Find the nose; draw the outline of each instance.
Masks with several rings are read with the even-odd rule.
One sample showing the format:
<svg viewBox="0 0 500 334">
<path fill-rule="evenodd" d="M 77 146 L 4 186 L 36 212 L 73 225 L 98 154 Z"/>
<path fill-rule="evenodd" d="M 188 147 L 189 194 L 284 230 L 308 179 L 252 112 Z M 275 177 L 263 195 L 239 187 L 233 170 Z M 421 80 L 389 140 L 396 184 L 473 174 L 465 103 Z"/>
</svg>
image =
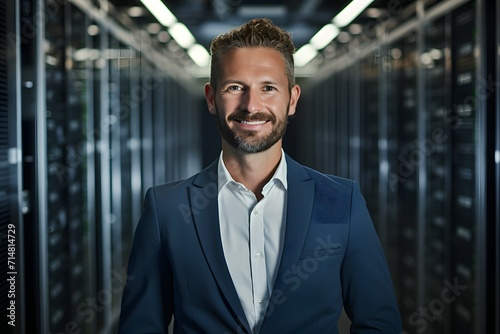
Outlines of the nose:
<svg viewBox="0 0 500 334">
<path fill-rule="evenodd" d="M 251 88 L 248 88 L 243 95 L 241 103 L 242 103 L 241 107 L 242 109 L 248 111 L 246 112 L 252 113 L 257 112 L 263 110 L 263 103 L 261 95 L 259 90 Z"/>
</svg>

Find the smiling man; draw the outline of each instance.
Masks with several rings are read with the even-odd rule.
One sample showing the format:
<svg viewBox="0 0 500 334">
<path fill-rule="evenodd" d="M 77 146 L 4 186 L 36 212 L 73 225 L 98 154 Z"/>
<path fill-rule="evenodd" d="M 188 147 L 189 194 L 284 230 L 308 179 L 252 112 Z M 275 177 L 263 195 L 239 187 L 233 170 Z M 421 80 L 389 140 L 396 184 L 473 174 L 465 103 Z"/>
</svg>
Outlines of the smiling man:
<svg viewBox="0 0 500 334">
<path fill-rule="evenodd" d="M 220 78 L 215 77 L 211 84 L 207 84 L 205 90 L 210 112 L 216 115 L 218 127 L 223 139 L 223 145 L 229 145 L 242 152 L 249 153 L 258 153 L 266 151 L 274 147 L 279 151 L 281 145 L 275 145 L 284 136 L 289 115 L 294 114 L 297 101 L 300 95 L 300 87 L 294 84 L 290 90 L 287 77 L 283 71 L 283 59 L 279 52 L 265 47 L 232 49 L 224 54 L 224 62 L 228 64 L 222 69 Z M 232 122 L 232 127 L 228 124 Z"/>
<path fill-rule="evenodd" d="M 212 62 L 210 83 L 205 86 L 205 95 L 209 111 L 215 116 L 222 141 L 222 151 L 217 161 L 189 179 L 151 188 L 146 195 L 144 211 L 136 231 L 128 269 L 129 280 L 124 291 L 119 333 L 166 333 L 170 322 L 174 316 L 174 333 L 245 333 L 278 334 L 338 333 L 337 324 L 343 307 L 352 321 L 351 333 L 401 333 L 401 323 L 387 264 L 358 185 L 352 181 L 320 173 L 299 164 L 284 153 L 282 143 L 289 116 L 295 113 L 301 90 L 294 80 L 294 47 L 290 35 L 267 19 L 254 19 L 242 26 L 216 37 L 211 45 Z"/>
</svg>

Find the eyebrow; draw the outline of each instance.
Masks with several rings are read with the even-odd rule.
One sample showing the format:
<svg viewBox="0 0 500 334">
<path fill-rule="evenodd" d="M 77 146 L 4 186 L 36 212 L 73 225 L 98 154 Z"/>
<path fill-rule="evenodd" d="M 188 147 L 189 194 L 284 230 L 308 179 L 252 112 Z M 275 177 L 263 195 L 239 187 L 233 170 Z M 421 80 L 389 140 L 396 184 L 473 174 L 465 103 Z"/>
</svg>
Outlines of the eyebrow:
<svg viewBox="0 0 500 334">
<path fill-rule="evenodd" d="M 225 86 L 229 84 L 239 84 L 244 86 L 248 86 L 247 85 L 245 82 L 238 80 L 227 80 L 223 82 L 222 81 L 222 86 Z M 258 82 L 262 85 L 278 85 L 280 84 L 279 81 L 266 80 L 262 80 L 264 81 Z"/>
<path fill-rule="evenodd" d="M 221 86 L 225 86 L 229 84 L 236 84 L 245 85 L 244 82 L 237 80 L 227 80 L 223 82 L 222 81 Z"/>
</svg>

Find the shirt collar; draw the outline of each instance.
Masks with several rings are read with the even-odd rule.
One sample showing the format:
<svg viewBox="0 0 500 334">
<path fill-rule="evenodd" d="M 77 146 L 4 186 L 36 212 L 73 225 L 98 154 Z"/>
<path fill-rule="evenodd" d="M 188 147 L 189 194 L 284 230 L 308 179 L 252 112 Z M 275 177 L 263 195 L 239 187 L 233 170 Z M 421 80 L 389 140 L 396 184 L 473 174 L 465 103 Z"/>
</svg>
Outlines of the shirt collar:
<svg viewBox="0 0 500 334">
<path fill-rule="evenodd" d="M 283 149 L 281 149 L 282 154 L 280 162 L 273 176 L 270 180 L 264 187 L 264 190 L 271 185 L 275 180 L 281 182 L 285 191 L 287 188 L 287 165 L 285 155 Z M 224 164 L 222 156 L 222 151 L 220 154 L 218 165 L 218 192 L 220 192 L 222 188 L 224 188 L 228 183 L 233 182 L 237 183 L 232 177 Z"/>
</svg>

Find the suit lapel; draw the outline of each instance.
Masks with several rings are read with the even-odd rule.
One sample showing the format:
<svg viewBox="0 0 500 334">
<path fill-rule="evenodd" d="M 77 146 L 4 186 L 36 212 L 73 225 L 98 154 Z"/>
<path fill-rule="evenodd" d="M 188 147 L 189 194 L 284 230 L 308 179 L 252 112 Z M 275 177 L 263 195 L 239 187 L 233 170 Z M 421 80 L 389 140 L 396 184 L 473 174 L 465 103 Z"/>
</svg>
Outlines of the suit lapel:
<svg viewBox="0 0 500 334">
<path fill-rule="evenodd" d="M 217 172 L 218 160 L 198 174 L 189 189 L 192 214 L 198 236 L 206 259 L 211 269 L 213 275 L 220 289 L 229 303 L 237 317 L 237 322 L 244 326 L 248 332 L 251 332 L 238 296 L 225 261 L 220 233 L 218 209 L 218 185 Z"/>
<path fill-rule="evenodd" d="M 279 268 L 273 290 L 285 291 L 284 283 L 283 279 L 285 272 L 290 271 L 292 267 L 299 259 L 305 241 L 311 218 L 314 198 L 314 181 L 310 179 L 302 166 L 287 156 L 287 179 L 288 183 L 286 223 L 283 249 Z"/>
<path fill-rule="evenodd" d="M 213 275 L 226 299 L 236 315 L 237 321 L 251 334 L 248 323 L 225 261 L 220 235 L 217 194 L 218 190 L 217 167 L 218 160 L 197 175 L 190 188 L 189 192 L 192 214 L 198 236 L 206 259 L 211 269 Z M 288 181 L 286 224 L 285 236 L 282 254 L 274 290 L 286 291 L 282 277 L 285 272 L 290 270 L 298 260 L 304 245 L 311 217 L 314 197 L 314 182 L 309 177 L 302 166 L 287 156 L 287 183 Z"/>
</svg>

